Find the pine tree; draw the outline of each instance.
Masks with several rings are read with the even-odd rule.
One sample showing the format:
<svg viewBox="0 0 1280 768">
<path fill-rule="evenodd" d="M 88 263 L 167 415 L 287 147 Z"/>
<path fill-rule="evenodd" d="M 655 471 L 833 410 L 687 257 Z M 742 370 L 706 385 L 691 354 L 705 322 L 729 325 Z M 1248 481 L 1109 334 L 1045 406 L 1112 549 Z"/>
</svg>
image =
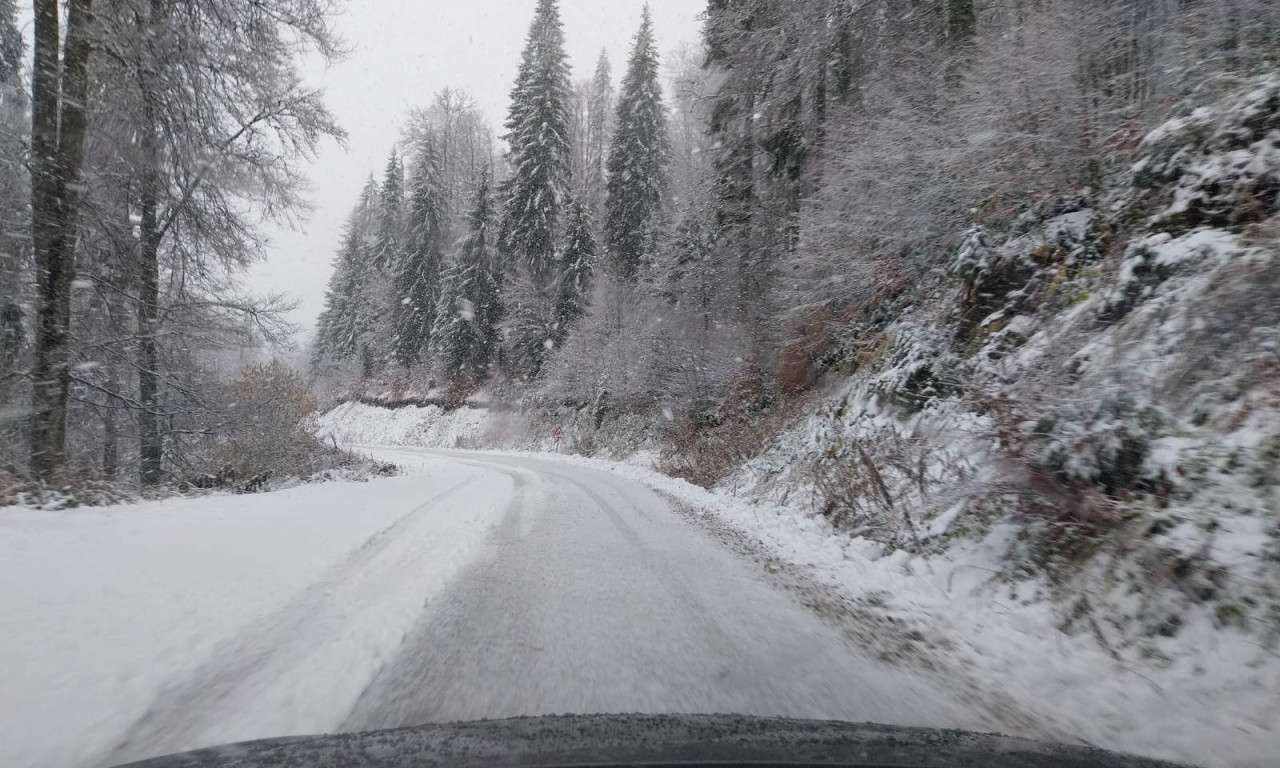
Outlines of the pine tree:
<svg viewBox="0 0 1280 768">
<path fill-rule="evenodd" d="M 399 364 L 407 368 L 418 364 L 429 344 L 439 298 L 444 220 L 439 191 L 439 170 L 431 144 L 424 144 L 413 174 L 410 189 L 406 245 L 395 275 L 393 312 L 395 333 L 393 355 Z"/>
<path fill-rule="evenodd" d="M 386 165 L 382 184 L 377 193 L 377 231 L 375 248 L 373 256 L 375 267 L 380 270 L 391 270 L 399 261 L 399 252 L 402 242 L 402 222 L 404 199 L 403 167 L 393 149 Z"/>
<path fill-rule="evenodd" d="M 608 193 L 604 228 L 607 252 L 611 267 L 623 278 L 634 279 L 650 255 L 653 232 L 661 212 L 666 184 L 666 170 L 670 155 L 665 111 L 659 79 L 659 63 L 649 10 L 646 5 L 640 29 L 635 37 L 617 109 L 616 127 L 608 160 Z"/>
<path fill-rule="evenodd" d="M 473 206 L 468 218 L 468 229 L 445 273 L 433 334 L 436 353 L 450 381 L 478 382 L 486 377 L 497 348 L 497 326 L 502 314 L 500 294 L 499 267 L 491 198 L 489 173 L 487 169 L 482 174 L 475 193 Z"/>
<path fill-rule="evenodd" d="M 359 309 L 364 290 L 363 279 L 371 273 L 364 259 L 363 235 L 361 228 L 364 213 L 358 206 L 349 217 L 344 229 L 342 243 L 334 262 L 334 267 L 325 296 L 325 306 L 321 315 L 312 354 L 313 372 L 320 373 L 327 363 L 344 363 L 354 358 L 360 347 L 362 314 Z"/>
<path fill-rule="evenodd" d="M 569 219 L 565 236 L 565 246 L 562 258 L 562 268 L 556 291 L 556 307 L 557 343 L 561 343 L 572 327 L 586 312 L 597 247 L 593 235 L 590 215 L 585 205 L 580 201 L 574 201 L 569 207 Z"/>
<path fill-rule="evenodd" d="M 384 345 L 390 334 L 387 329 L 391 290 L 388 277 L 379 267 L 381 246 L 379 232 L 381 189 L 371 175 L 363 191 L 353 219 L 351 230 L 349 261 L 352 265 L 352 316 L 355 324 L 351 334 L 353 347 L 361 365 L 362 377 L 369 378 L 375 373 L 380 362 L 388 359 Z"/>
<path fill-rule="evenodd" d="M 529 32 L 511 99 L 505 138 L 510 148 L 509 161 L 515 172 L 502 189 L 506 208 L 502 236 L 502 251 L 524 266 L 537 283 L 545 285 L 555 278 L 555 256 L 560 214 L 568 190 L 570 171 L 569 135 L 571 87 L 568 61 L 564 48 L 564 37 L 557 0 L 540 0 Z"/>
<path fill-rule="evenodd" d="M 615 94 L 612 79 L 612 68 L 606 51 L 602 50 L 596 66 L 589 93 L 587 113 L 587 146 L 585 150 L 587 161 L 586 178 L 582 184 L 586 192 L 585 202 L 593 220 L 598 222 L 603 220 L 607 175 L 607 158 L 614 127 Z"/>
</svg>

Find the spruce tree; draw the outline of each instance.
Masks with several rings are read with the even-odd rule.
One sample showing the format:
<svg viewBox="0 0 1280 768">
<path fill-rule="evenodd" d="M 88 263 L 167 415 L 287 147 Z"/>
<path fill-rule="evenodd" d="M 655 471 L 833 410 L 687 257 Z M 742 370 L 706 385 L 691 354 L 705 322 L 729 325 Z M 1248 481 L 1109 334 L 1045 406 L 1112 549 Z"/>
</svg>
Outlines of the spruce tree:
<svg viewBox="0 0 1280 768">
<path fill-rule="evenodd" d="M 367 266 L 363 262 L 362 234 L 360 230 L 362 212 L 357 208 L 350 216 L 344 228 L 342 243 L 334 262 L 334 267 L 325 296 L 325 306 L 321 315 L 313 352 L 313 366 L 318 372 L 324 363 L 344 363 L 355 357 L 360 341 L 361 314 L 358 310 L 363 293 L 362 278 L 368 274 Z"/>
<path fill-rule="evenodd" d="M 355 352 L 360 361 L 363 378 L 370 378 L 387 358 L 385 346 L 388 336 L 388 313 L 391 292 L 387 275 L 379 268 L 381 247 L 379 225 L 381 206 L 381 190 L 371 175 L 363 191 L 353 219 L 348 258 L 353 265 L 352 284 L 353 307 L 351 311 L 354 327 L 351 336 Z"/>
<path fill-rule="evenodd" d="M 399 260 L 402 237 L 402 222 L 404 199 L 403 167 L 393 148 L 386 165 L 382 184 L 377 192 L 377 229 L 376 240 L 373 256 L 373 265 L 380 270 L 393 270 Z"/>
<path fill-rule="evenodd" d="M 571 88 L 569 67 L 564 47 L 564 36 L 556 0 L 540 0 L 529 32 L 511 99 L 505 138 L 510 148 L 509 161 L 514 173 L 503 188 L 505 208 L 501 246 L 505 254 L 524 266 L 538 284 L 545 285 L 555 279 L 555 254 L 560 215 L 569 185 L 570 169 L 569 137 Z"/>
<path fill-rule="evenodd" d="M 502 314 L 499 286 L 499 262 L 493 218 L 489 173 L 487 169 L 481 175 L 468 218 L 468 229 L 445 273 L 433 334 L 436 352 L 448 378 L 455 382 L 478 382 L 486 377 L 497 348 L 497 326 Z"/>
<path fill-rule="evenodd" d="M 539 375 L 550 352 L 563 345 L 573 326 L 585 314 L 596 251 L 589 212 L 581 201 L 573 200 L 566 208 L 565 246 L 560 256 L 561 272 L 550 290 L 537 285 L 523 269 L 507 284 L 504 296 L 506 315 L 502 327 L 506 341 L 504 369 L 515 376 L 531 380 Z"/>
<path fill-rule="evenodd" d="M 616 125 L 608 161 L 608 192 L 604 231 L 609 264 L 621 278 L 634 279 L 648 258 L 653 231 L 660 214 L 666 186 L 666 170 L 669 159 L 669 139 L 659 77 L 659 62 L 649 10 L 646 5 L 640 29 L 634 39 L 632 50 L 618 103 Z"/>
<path fill-rule="evenodd" d="M 561 343 L 577 320 L 585 314 L 597 250 L 592 231 L 591 217 L 585 205 L 580 201 L 573 201 L 569 207 L 568 214 L 569 218 L 565 235 L 565 246 L 562 257 L 562 268 L 556 291 L 556 307 L 557 343 Z"/>
<path fill-rule="evenodd" d="M 593 220 L 598 223 L 603 220 L 606 195 L 607 160 L 614 124 L 615 94 L 612 79 L 612 68 L 606 51 L 602 50 L 596 66 L 589 93 L 587 112 L 587 145 L 585 149 L 587 160 L 586 179 L 580 181 L 586 192 L 585 202 Z"/>
<path fill-rule="evenodd" d="M 394 318 L 393 356 L 401 366 L 411 367 L 419 363 L 429 344 L 439 296 L 444 221 L 439 192 L 438 168 L 432 147 L 428 144 L 423 146 L 422 153 L 415 166 L 410 186 L 405 245 L 395 275 L 392 311 Z"/>
</svg>

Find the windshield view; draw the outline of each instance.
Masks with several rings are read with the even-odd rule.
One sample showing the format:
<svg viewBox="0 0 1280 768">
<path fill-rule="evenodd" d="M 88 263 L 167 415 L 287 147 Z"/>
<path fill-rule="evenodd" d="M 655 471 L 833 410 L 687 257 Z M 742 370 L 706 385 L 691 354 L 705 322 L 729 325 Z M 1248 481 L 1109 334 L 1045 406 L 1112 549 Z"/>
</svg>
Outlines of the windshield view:
<svg viewBox="0 0 1280 768">
<path fill-rule="evenodd" d="M 1033 768 L 1275 768 L 1280 757 L 1280 2 L 1251 0 L 0 0 L 0 767 L 355 766 L 530 768 L 648 764 Z"/>
</svg>

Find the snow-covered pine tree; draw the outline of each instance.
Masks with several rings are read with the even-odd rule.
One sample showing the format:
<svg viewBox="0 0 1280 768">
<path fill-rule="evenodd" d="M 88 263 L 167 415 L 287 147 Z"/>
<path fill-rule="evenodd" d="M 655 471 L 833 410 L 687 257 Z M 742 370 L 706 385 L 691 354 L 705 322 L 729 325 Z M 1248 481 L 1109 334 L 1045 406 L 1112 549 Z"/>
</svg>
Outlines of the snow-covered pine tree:
<svg viewBox="0 0 1280 768">
<path fill-rule="evenodd" d="M 377 199 L 377 228 L 373 262 L 375 267 L 380 270 L 392 270 L 399 263 L 400 249 L 403 241 L 402 230 L 404 199 L 404 178 L 403 167 L 394 148 L 387 161 L 381 186 L 378 190 Z"/>
<path fill-rule="evenodd" d="M 533 379 L 540 375 L 545 361 L 552 350 L 562 347 L 572 329 L 586 312 L 596 250 L 589 211 L 581 201 L 572 200 L 566 208 L 566 226 L 563 250 L 560 255 L 561 271 L 550 291 L 536 284 L 522 268 L 505 287 L 504 298 L 506 313 L 502 327 L 506 342 L 505 369 L 515 377 Z"/>
<path fill-rule="evenodd" d="M 373 376 L 388 358 L 387 349 L 391 288 L 388 274 L 378 268 L 380 259 L 380 231 L 381 189 L 371 175 L 363 191 L 354 218 L 352 263 L 356 264 L 354 317 L 355 325 L 353 336 L 362 377 L 367 379 Z"/>
<path fill-rule="evenodd" d="M 445 272 L 432 336 L 437 357 L 447 377 L 454 383 L 475 383 L 486 378 L 497 347 L 497 324 L 502 314 L 498 256 L 490 187 L 490 172 L 485 168 L 477 185 L 473 205 L 468 217 L 468 229 Z"/>
<path fill-rule="evenodd" d="M 561 343 L 573 326 L 586 312 L 597 249 L 592 230 L 592 223 L 589 211 L 582 201 L 574 200 L 569 206 L 561 271 L 556 292 L 556 307 L 557 343 Z"/>
<path fill-rule="evenodd" d="M 510 148 L 509 161 L 514 173 L 502 189 L 505 206 L 501 248 L 514 262 L 524 265 L 536 282 L 543 286 L 555 279 L 555 258 L 560 215 L 568 191 L 570 171 L 569 133 L 570 74 L 557 0 L 540 0 L 530 29 L 511 98 L 505 138 Z"/>
<path fill-rule="evenodd" d="M 418 364 L 429 345 L 439 297 L 444 222 L 439 190 L 439 169 L 433 146 L 428 142 L 423 142 L 410 180 L 405 245 L 395 274 L 392 312 L 394 320 L 393 354 L 397 363 L 407 368 Z"/>
<path fill-rule="evenodd" d="M 312 355 L 313 372 L 322 375 L 330 364 L 342 364 L 354 359 L 360 347 L 362 314 L 359 308 L 365 288 L 362 282 L 373 273 L 365 262 L 364 234 L 362 228 L 366 213 L 358 206 L 350 215 L 344 229 L 341 247 L 334 261 L 334 267 L 325 296 L 325 306 L 320 318 Z"/>
<path fill-rule="evenodd" d="M 586 190 L 584 200 L 593 221 L 598 222 L 603 221 L 606 194 L 607 160 L 614 125 L 615 93 L 612 78 L 612 68 L 606 50 L 602 50 L 596 66 L 588 97 L 587 114 L 586 178 L 581 186 Z"/>
<path fill-rule="evenodd" d="M 606 251 L 611 268 L 622 278 L 634 279 L 649 257 L 653 226 L 657 224 L 665 193 L 667 164 L 670 156 L 666 113 L 659 81 L 659 62 L 648 5 L 644 8 L 641 26 L 635 37 L 617 108 L 616 125 L 608 161 L 606 217 L 604 225 Z"/>
</svg>

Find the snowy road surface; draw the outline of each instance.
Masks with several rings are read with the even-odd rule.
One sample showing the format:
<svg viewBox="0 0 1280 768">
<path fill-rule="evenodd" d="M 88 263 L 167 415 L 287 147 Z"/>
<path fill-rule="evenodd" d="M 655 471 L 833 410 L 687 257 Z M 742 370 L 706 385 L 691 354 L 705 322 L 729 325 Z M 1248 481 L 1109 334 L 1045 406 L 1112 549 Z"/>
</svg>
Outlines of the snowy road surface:
<svg viewBox="0 0 1280 768">
<path fill-rule="evenodd" d="M 976 719 L 916 679 L 871 659 L 773 585 L 758 565 L 739 558 L 646 487 L 613 474 L 545 459 L 471 454 L 456 460 L 509 478 L 516 492 L 488 548 L 426 611 L 397 654 L 360 697 L 343 728 L 368 729 L 461 719 L 566 712 L 727 712 L 952 726 Z M 427 451 L 381 450 L 380 455 L 408 466 Z"/>
<path fill-rule="evenodd" d="M 991 728 L 982 716 L 909 672 L 880 662 L 774 585 L 759 563 L 742 558 L 647 487 L 616 474 L 544 458 L 384 449 L 378 453 L 413 469 L 407 476 L 364 483 L 329 483 L 256 496 L 219 496 L 66 512 L 0 510 L 0 647 L 8 669 L 0 678 L 0 765 L 104 765 L 250 738 L 523 714 L 618 712 L 723 712 Z"/>
</svg>

